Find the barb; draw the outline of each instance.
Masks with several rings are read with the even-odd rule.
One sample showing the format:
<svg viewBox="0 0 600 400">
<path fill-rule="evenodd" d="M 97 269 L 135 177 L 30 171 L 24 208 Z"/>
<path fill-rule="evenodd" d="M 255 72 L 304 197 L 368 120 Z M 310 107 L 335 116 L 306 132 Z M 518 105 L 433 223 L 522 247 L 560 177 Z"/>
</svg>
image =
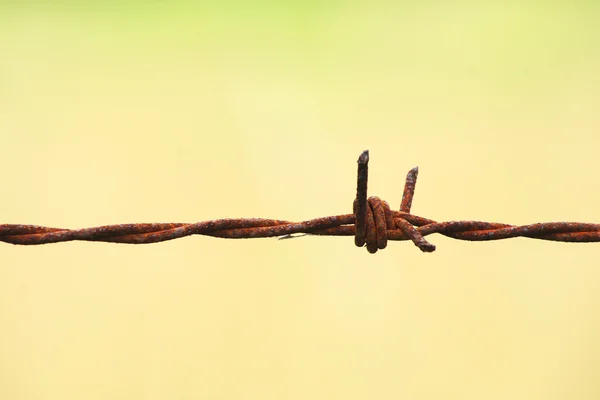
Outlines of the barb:
<svg viewBox="0 0 600 400">
<path fill-rule="evenodd" d="M 89 241 L 136 244 L 156 243 L 193 235 L 204 235 L 216 237 L 237 239 L 244 238 L 277 237 L 284 239 L 296 237 L 300 234 L 331 236 L 355 236 L 355 246 L 362 247 L 366 244 L 367 249 L 371 254 L 385 248 L 389 240 L 411 240 L 422 252 L 432 252 L 436 247 L 426 240 L 425 236 L 437 233 L 459 240 L 480 241 L 495 240 L 519 237 L 566 242 L 600 242 L 600 224 L 571 222 L 551 222 L 517 226 L 499 223 L 476 221 L 459 221 L 437 222 L 410 213 L 419 168 L 414 168 L 408 172 L 399 211 L 391 210 L 388 203 L 376 197 L 367 197 L 369 152 L 365 150 L 358 159 L 357 195 L 354 201 L 352 214 L 347 214 L 323 217 L 301 222 L 256 218 L 221 219 L 193 223 L 145 223 L 112 225 L 73 230 L 30 225 L 6 224 L 0 225 L 0 241 L 20 245 L 31 245 L 73 241 Z"/>
</svg>

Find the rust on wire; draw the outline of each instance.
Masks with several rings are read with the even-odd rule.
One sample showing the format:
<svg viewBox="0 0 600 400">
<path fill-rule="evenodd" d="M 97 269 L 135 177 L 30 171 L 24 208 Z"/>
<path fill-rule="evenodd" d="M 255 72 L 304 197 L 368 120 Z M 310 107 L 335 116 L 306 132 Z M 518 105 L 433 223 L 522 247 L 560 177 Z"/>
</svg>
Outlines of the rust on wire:
<svg viewBox="0 0 600 400">
<path fill-rule="evenodd" d="M 356 246 L 361 247 L 365 246 L 371 254 L 386 247 L 389 240 L 411 240 L 422 252 L 434 252 L 435 246 L 426 240 L 425 236 L 437 233 L 459 240 L 484 241 L 519 237 L 566 242 L 600 242 L 600 224 L 569 222 L 551 222 L 517 226 L 499 223 L 476 221 L 460 221 L 438 222 L 410 213 L 419 168 L 414 168 L 408 172 L 399 210 L 391 210 L 389 204 L 377 197 L 367 197 L 369 152 L 365 150 L 358 159 L 357 193 L 353 206 L 353 213 L 319 218 L 301 222 L 258 218 L 219 219 L 194 223 L 145 223 L 112 225 L 73 230 L 30 225 L 0 224 L 0 241 L 20 245 L 31 245 L 73 241 L 91 241 L 136 244 L 156 243 L 193 235 L 204 235 L 225 238 L 252 238 L 271 237 L 288 238 L 295 234 L 334 236 L 354 236 Z"/>
</svg>

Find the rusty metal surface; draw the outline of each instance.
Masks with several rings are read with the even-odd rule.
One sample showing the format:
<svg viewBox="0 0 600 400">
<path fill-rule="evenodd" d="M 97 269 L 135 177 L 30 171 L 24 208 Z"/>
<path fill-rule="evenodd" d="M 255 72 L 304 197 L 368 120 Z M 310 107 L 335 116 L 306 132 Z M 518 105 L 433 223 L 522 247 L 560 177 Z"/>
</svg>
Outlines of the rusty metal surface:
<svg viewBox="0 0 600 400">
<path fill-rule="evenodd" d="M 256 218 L 219 219 L 194 223 L 148 223 L 112 225 L 73 230 L 30 225 L 8 224 L 0 225 L 0 241 L 17 245 L 31 245 L 73 241 L 88 241 L 135 244 L 144 244 L 166 241 L 192 235 L 204 235 L 225 238 L 253 238 L 280 237 L 299 233 L 328 236 L 355 236 L 355 246 L 361 247 L 365 246 L 370 253 L 386 248 L 388 241 L 410 240 L 425 253 L 435 251 L 435 246 L 426 240 L 425 236 L 437 233 L 460 240 L 477 241 L 495 240 L 519 237 L 566 242 L 600 242 L 600 224 L 571 222 L 558 222 L 536 223 L 522 226 L 480 221 L 459 221 L 437 222 L 410 213 L 418 172 L 414 167 L 407 175 L 400 210 L 391 210 L 388 203 L 376 197 L 367 197 L 369 152 L 365 150 L 358 159 L 357 195 L 354 201 L 352 214 L 323 217 L 301 222 Z"/>
</svg>

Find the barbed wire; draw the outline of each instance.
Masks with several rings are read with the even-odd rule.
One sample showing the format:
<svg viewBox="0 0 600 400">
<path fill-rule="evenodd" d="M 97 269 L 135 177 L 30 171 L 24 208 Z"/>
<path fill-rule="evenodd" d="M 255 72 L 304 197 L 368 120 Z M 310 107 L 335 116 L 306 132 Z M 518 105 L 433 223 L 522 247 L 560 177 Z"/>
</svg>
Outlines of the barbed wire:
<svg viewBox="0 0 600 400">
<path fill-rule="evenodd" d="M 258 218 L 245 218 L 219 219 L 194 223 L 142 223 L 111 225 L 74 230 L 31 225 L 11 224 L 0 224 L 0 241 L 17 245 L 32 245 L 73 241 L 89 241 L 134 244 L 144 244 L 162 242 L 192 235 L 204 235 L 230 239 L 277 237 L 284 239 L 300 234 L 331 236 L 355 236 L 355 246 L 361 247 L 365 246 L 370 253 L 386 248 L 388 241 L 410 240 L 424 252 L 432 252 L 436 247 L 423 237 L 436 233 L 459 240 L 484 241 L 519 237 L 566 242 L 600 242 L 600 224 L 571 222 L 549 222 L 518 226 L 500 223 L 467 220 L 461 221 L 436 222 L 410 213 L 419 168 L 412 168 L 407 175 L 400 210 L 391 210 L 389 204 L 377 197 L 367 197 L 369 151 L 365 150 L 358 159 L 357 193 L 353 206 L 353 213 L 319 218 L 300 222 Z"/>
</svg>

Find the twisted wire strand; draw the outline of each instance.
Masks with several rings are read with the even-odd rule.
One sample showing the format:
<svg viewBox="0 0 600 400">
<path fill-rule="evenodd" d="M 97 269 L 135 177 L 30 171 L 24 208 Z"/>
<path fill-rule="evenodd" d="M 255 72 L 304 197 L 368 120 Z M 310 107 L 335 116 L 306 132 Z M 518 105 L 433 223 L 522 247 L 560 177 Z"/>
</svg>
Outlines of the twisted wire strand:
<svg viewBox="0 0 600 400">
<path fill-rule="evenodd" d="M 370 253 L 386 248 L 388 241 L 411 240 L 422 252 L 432 252 L 436 248 L 424 237 L 436 233 L 459 240 L 478 241 L 497 240 L 519 237 L 566 242 L 600 242 L 600 224 L 572 222 L 550 222 L 516 226 L 507 224 L 470 220 L 439 222 L 410 213 L 419 168 L 414 168 L 408 172 L 399 210 L 391 210 L 389 204 L 377 197 L 367 197 L 369 152 L 365 150 L 358 159 L 357 194 L 353 204 L 353 213 L 319 218 L 300 222 L 259 218 L 243 218 L 221 219 L 192 223 L 144 223 L 111 225 L 73 230 L 32 225 L 0 224 L 0 241 L 17 245 L 31 245 L 73 241 L 89 241 L 134 244 L 156 243 L 193 235 L 203 235 L 230 239 L 278 237 L 300 233 L 327 236 L 355 236 L 355 246 L 361 247 L 365 246 Z"/>
</svg>

